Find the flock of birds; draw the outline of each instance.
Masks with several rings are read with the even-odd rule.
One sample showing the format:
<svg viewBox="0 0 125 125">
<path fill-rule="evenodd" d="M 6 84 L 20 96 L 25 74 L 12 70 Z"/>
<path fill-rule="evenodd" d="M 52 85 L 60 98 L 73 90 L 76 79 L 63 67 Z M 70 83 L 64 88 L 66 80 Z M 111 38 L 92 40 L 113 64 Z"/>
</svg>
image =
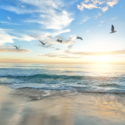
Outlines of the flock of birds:
<svg viewBox="0 0 125 125">
<path fill-rule="evenodd" d="M 109 33 L 115 33 L 117 31 L 114 30 L 114 26 L 112 24 L 111 28 L 111 32 Z M 40 40 L 39 41 L 43 46 L 46 45 L 47 42 L 44 42 Z M 62 39 L 57 39 L 56 41 L 60 43 L 64 42 L 63 41 Z M 78 36 L 75 38 L 78 39 L 83 40 L 83 38 Z M 21 47 L 15 46 L 13 46 L 17 49 L 19 49 Z"/>
</svg>

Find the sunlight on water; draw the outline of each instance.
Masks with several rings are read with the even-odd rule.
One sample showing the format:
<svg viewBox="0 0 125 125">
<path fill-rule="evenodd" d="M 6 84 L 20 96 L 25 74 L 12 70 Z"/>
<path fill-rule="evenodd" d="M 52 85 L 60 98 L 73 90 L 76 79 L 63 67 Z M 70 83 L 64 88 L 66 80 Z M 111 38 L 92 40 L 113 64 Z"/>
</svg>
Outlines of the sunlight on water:
<svg viewBox="0 0 125 125">
<path fill-rule="evenodd" d="M 78 90 L 86 92 L 102 92 L 125 93 L 125 83 L 124 85 L 125 77 L 125 69 L 124 65 L 113 65 L 95 64 L 91 65 L 85 64 L 81 65 L 75 64 L 77 65 L 71 64 L 0 64 L 0 83 L 3 84 L 8 84 L 10 87 L 15 88 L 23 88 L 27 87 L 43 89 L 50 90 L 73 90 L 78 91 Z"/>
</svg>

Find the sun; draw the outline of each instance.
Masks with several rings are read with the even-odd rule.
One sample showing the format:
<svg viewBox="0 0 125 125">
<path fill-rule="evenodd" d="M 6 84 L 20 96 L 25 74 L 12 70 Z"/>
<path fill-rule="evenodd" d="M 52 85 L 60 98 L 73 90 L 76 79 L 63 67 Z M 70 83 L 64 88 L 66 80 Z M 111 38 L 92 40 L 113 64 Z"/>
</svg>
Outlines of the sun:
<svg viewBox="0 0 125 125">
<path fill-rule="evenodd" d="M 104 56 L 97 56 L 95 57 L 95 61 L 98 63 L 107 63 L 111 61 L 112 57 L 113 56 L 109 56 L 108 55 Z"/>
</svg>

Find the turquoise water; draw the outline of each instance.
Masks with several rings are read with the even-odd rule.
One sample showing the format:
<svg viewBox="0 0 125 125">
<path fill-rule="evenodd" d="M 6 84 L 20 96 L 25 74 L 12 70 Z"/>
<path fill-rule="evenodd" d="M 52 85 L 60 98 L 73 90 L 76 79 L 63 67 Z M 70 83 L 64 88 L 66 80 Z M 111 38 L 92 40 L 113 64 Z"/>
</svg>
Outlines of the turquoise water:
<svg viewBox="0 0 125 125">
<path fill-rule="evenodd" d="M 48 90 L 71 90 L 79 92 L 80 91 L 86 92 L 105 93 L 125 93 L 125 66 L 123 65 L 116 65 L 92 64 L 94 65 L 88 64 L 76 64 L 78 65 L 72 64 L 5 64 L 1 63 L 0 66 L 0 84 L 5 84 L 15 89 L 20 88 L 24 88 L 28 87 L 29 88 L 34 88 Z"/>
</svg>

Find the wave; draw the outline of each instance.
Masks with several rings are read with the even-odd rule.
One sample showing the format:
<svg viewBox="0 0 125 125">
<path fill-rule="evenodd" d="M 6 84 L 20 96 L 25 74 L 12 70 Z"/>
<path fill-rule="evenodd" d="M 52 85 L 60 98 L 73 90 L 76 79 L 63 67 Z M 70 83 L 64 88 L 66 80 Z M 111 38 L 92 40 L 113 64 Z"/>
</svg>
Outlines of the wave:
<svg viewBox="0 0 125 125">
<path fill-rule="evenodd" d="M 101 84 L 97 86 L 104 87 L 109 87 L 107 86 L 112 87 L 121 87 L 121 85 L 119 84 L 115 84 L 111 83 L 113 84 Z"/>
<path fill-rule="evenodd" d="M 75 76 L 61 75 L 55 75 L 41 74 L 0 74 L 0 77 L 33 77 L 31 78 L 35 77 L 33 78 L 37 77 L 42 78 L 40 77 L 45 78 L 62 78 L 66 79 L 67 78 L 80 79 L 86 76 Z"/>
<path fill-rule="evenodd" d="M 110 77 L 110 79 L 117 78 L 115 79 L 119 78 L 119 80 L 125 80 L 125 79 L 121 79 L 124 78 L 125 78 L 124 76 L 120 77 L 122 76 L 93 76 L 81 75 L 83 74 L 79 75 L 61 75 L 47 74 L 32 74 L 34 73 L 30 74 L 29 73 L 27 74 L 22 73 L 24 74 L 11 74 L 7 73 L 9 74 L 0 74 L 0 77 L 36 77 L 51 78 L 69 78 L 76 79 L 91 78 L 95 78 L 104 80 L 108 80 Z"/>
<path fill-rule="evenodd" d="M 52 88 L 47 87 L 49 88 L 42 87 L 44 88 L 30 87 L 16 87 L 18 88 L 14 88 L 18 90 L 19 89 L 23 90 L 24 89 L 30 89 L 28 90 L 33 89 L 42 91 L 41 90 L 47 91 L 45 90 L 54 91 L 61 91 L 59 90 L 63 91 L 67 91 L 65 90 L 72 91 L 79 93 L 84 93 L 97 94 L 125 94 L 125 90 L 121 90 L 123 91 L 119 90 L 115 91 L 117 90 L 103 91 L 87 90 L 80 90 L 76 88 L 70 88 L 72 87 L 66 88 L 67 87 L 63 88 L 54 88 L 56 89 Z"/>
</svg>

